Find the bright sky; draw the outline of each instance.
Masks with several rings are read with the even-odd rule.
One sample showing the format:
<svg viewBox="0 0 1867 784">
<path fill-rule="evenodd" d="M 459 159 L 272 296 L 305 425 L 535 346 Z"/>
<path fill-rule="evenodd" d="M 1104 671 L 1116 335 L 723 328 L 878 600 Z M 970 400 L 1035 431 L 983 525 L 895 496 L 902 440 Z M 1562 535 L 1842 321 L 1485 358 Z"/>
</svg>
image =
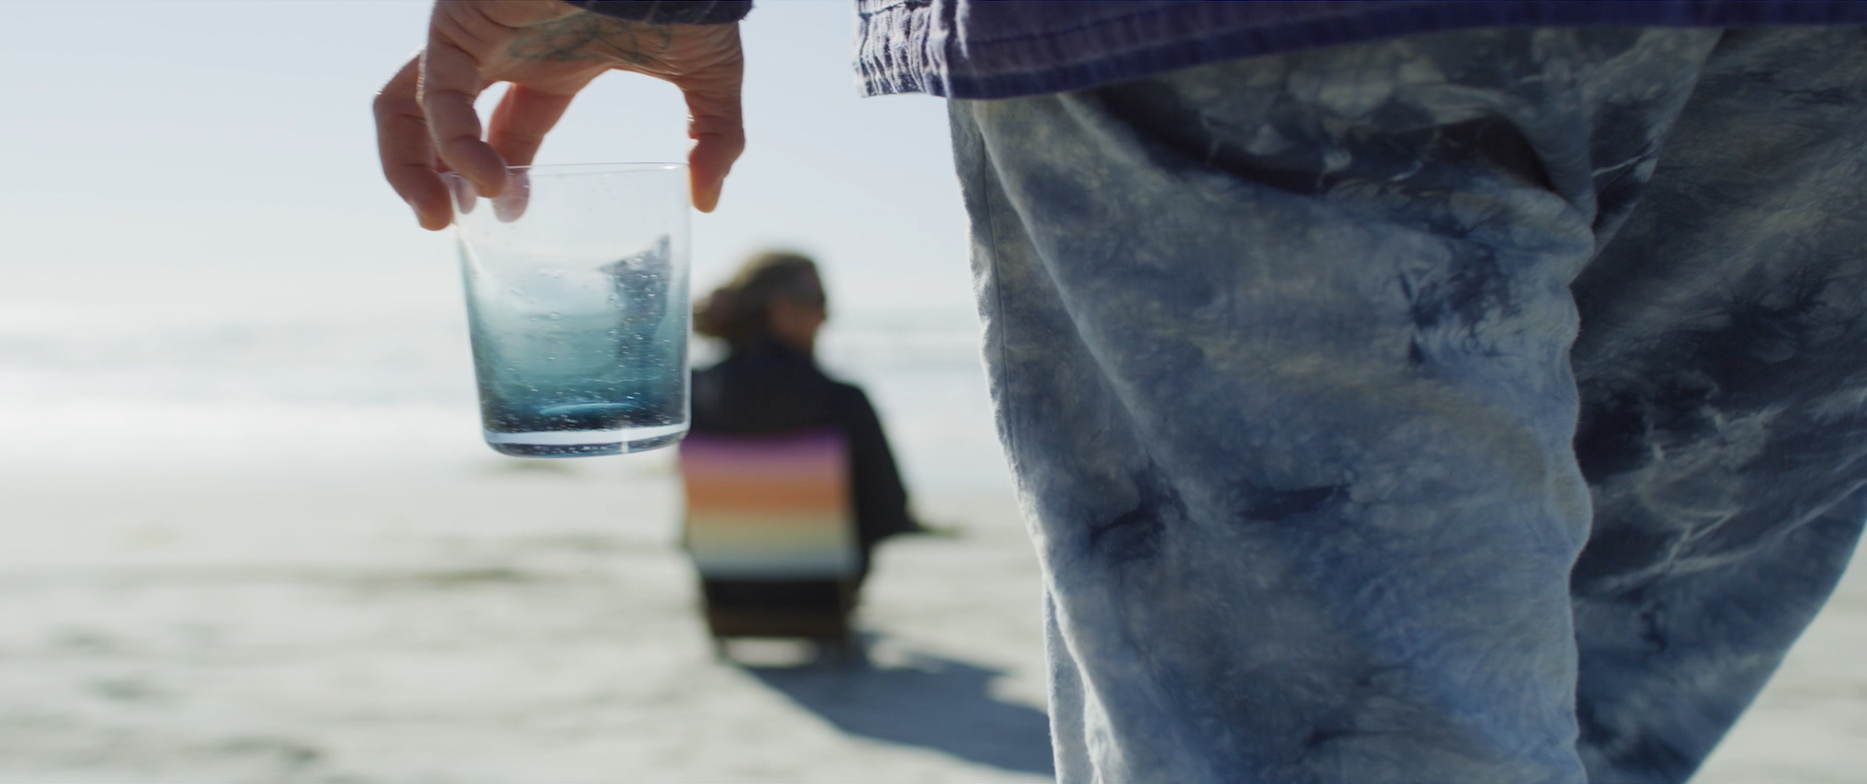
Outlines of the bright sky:
<svg viewBox="0 0 1867 784">
<path fill-rule="evenodd" d="M 396 0 L 0 0 L 0 17 L 9 33 L 0 64 L 13 77 L 5 88 L 0 140 L 11 160 L 0 202 L 0 267 L 166 265 L 181 271 L 234 267 L 315 265 L 364 273 L 382 265 L 453 265 L 451 239 L 422 232 L 379 176 L 368 104 L 376 89 L 422 43 L 428 2 Z M 842 307 L 970 309 L 963 213 L 951 167 L 943 101 L 924 96 L 859 99 L 850 66 L 854 0 L 764 0 L 746 22 L 748 151 L 728 181 L 721 208 L 693 223 L 697 290 L 709 285 L 754 248 L 779 244 L 818 254 Z M 686 148 L 683 108 L 673 88 L 634 74 L 611 73 L 581 95 L 540 155 L 539 163 L 681 160 Z"/>
</svg>

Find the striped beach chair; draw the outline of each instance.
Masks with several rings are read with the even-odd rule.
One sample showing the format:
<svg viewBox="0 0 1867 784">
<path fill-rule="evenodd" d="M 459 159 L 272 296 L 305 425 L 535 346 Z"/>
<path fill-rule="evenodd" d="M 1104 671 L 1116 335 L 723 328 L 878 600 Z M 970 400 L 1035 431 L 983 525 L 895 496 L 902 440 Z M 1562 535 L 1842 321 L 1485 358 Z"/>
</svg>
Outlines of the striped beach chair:
<svg viewBox="0 0 1867 784">
<path fill-rule="evenodd" d="M 719 650 L 729 637 L 794 637 L 826 642 L 845 652 L 851 651 L 851 616 L 861 562 L 852 513 L 847 445 L 839 431 L 813 431 L 781 435 L 759 436 L 689 433 L 681 445 L 679 460 L 686 496 L 684 543 L 699 572 L 707 622 Z"/>
</svg>

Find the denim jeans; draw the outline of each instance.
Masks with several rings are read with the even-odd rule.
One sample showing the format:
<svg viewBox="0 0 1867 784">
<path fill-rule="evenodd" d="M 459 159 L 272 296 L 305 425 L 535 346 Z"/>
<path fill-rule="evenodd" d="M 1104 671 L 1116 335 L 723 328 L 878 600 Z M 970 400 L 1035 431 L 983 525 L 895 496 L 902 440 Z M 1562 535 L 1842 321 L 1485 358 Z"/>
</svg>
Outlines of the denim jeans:
<svg viewBox="0 0 1867 784">
<path fill-rule="evenodd" d="M 1760 688 L 1839 579 L 1867 514 L 1867 60 L 1867 38 L 1858 27 L 1737 29 L 1541 28 L 1442 33 L 1207 66 L 1086 91 L 950 104 L 999 427 L 1044 569 L 1055 755 L 1063 782 L 1475 782 L 1672 782 L 1687 779 Z"/>
</svg>

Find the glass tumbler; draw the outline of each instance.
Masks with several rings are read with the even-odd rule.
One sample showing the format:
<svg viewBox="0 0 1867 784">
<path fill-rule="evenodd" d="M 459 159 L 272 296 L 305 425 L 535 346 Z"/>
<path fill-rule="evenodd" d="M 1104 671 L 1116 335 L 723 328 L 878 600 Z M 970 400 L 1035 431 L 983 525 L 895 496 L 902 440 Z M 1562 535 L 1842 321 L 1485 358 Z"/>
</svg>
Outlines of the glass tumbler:
<svg viewBox="0 0 1867 784">
<path fill-rule="evenodd" d="M 514 167 L 507 191 L 495 199 L 482 198 L 466 179 L 449 174 L 485 439 L 496 452 L 525 457 L 595 456 L 648 450 L 678 442 L 688 428 L 689 210 L 686 167 L 679 163 L 649 163 Z"/>
</svg>

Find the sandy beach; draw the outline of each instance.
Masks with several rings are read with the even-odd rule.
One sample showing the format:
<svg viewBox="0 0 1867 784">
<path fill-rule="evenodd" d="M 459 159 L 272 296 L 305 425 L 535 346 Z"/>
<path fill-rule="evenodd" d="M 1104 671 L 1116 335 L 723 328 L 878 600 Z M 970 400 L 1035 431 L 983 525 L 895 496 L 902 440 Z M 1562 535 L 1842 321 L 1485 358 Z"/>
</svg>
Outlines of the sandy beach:
<svg viewBox="0 0 1867 784">
<path fill-rule="evenodd" d="M 885 548 L 861 612 L 872 661 L 856 668 L 814 663 L 808 646 L 779 642 L 737 644 L 730 663 L 715 660 L 694 606 L 692 572 L 673 545 L 675 486 L 663 460 L 653 457 L 582 461 L 487 461 L 482 474 L 457 482 L 45 482 L 7 485 L 0 606 L 0 781 L 656 781 L 1039 781 L 1048 775 L 1035 569 L 1007 496 L 984 494 L 925 503 L 929 516 L 961 528 L 957 538 L 920 538 Z"/>
<path fill-rule="evenodd" d="M 730 662 L 714 659 L 694 607 L 692 571 L 673 545 L 677 487 L 664 455 L 560 462 L 485 459 L 456 481 L 65 479 L 6 484 L 0 583 L 0 781 L 452 782 L 535 781 L 753 782 L 789 781 L 1032 782 L 1048 779 L 1036 569 L 1008 492 L 944 492 L 921 498 L 926 516 L 959 529 L 958 537 L 905 539 L 885 548 L 861 612 L 872 661 L 856 668 L 813 662 L 807 646 L 777 642 L 735 645 Z M 1867 726 L 1867 580 L 1857 572 L 1698 782 L 1855 782 Z"/>
<path fill-rule="evenodd" d="M 1033 782 L 1049 780 L 1037 571 L 991 430 L 971 317 L 844 316 L 824 347 L 832 366 L 865 384 L 883 411 L 921 515 L 960 534 L 885 545 L 860 612 L 871 663 L 853 669 L 814 664 L 803 645 L 735 645 L 732 662 L 715 660 L 695 607 L 694 574 L 675 544 L 679 492 L 669 453 L 559 461 L 503 459 L 480 445 L 451 270 L 375 279 L 335 310 L 306 294 L 321 278 L 219 275 L 220 289 L 160 276 L 51 276 L 16 289 L 0 320 L 0 662 L 0 782 Z M 1858 568 L 1697 782 L 1716 784 L 1835 784 L 1861 781 L 1867 735 L 1867 578 Z M 84 301 L 39 303 L 28 296 L 52 290 L 83 293 Z"/>
</svg>

